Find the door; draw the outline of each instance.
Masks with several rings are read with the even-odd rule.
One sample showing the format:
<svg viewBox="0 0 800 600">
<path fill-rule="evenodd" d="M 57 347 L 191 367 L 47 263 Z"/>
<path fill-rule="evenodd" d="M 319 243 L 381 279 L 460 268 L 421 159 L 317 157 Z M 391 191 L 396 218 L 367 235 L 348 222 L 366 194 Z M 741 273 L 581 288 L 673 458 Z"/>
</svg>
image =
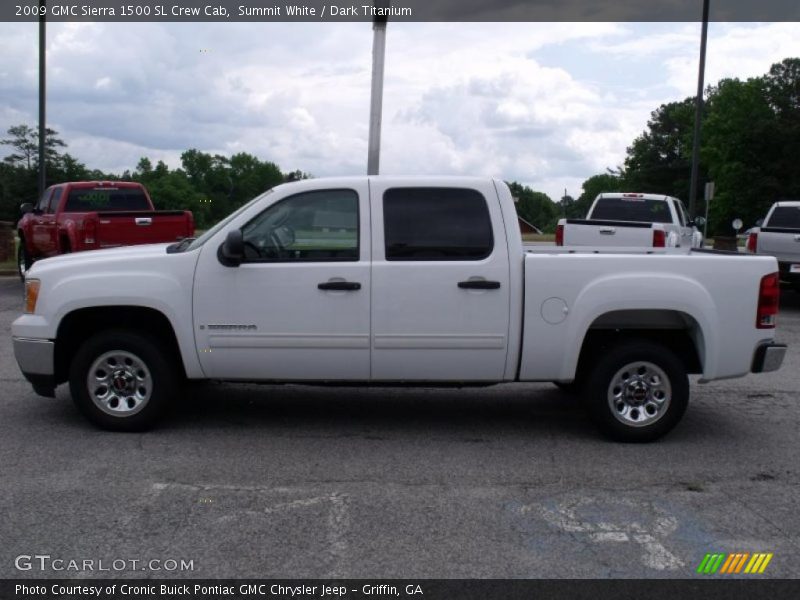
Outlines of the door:
<svg viewBox="0 0 800 600">
<path fill-rule="evenodd" d="M 371 185 L 373 239 L 372 380 L 412 381 L 499 381 L 503 379 L 508 345 L 509 313 L 509 263 L 507 243 L 498 197 L 491 182 L 476 183 L 474 187 L 445 187 L 440 184 L 410 186 L 399 179 L 396 185 L 390 180 L 372 180 Z"/>
<path fill-rule="evenodd" d="M 370 274 L 369 212 L 367 186 L 365 182 L 342 189 L 321 189 L 299 193 L 278 200 L 242 226 L 246 258 L 239 267 L 224 267 L 217 257 L 218 248 L 227 231 L 204 246 L 196 270 L 194 289 L 194 325 L 200 360 L 206 376 L 213 378 L 252 380 L 369 380 Z"/>
<path fill-rule="evenodd" d="M 57 253 L 57 235 L 55 217 L 54 211 L 50 213 L 51 200 L 55 195 L 53 186 L 46 190 L 35 207 L 35 211 L 32 217 L 32 241 L 35 248 L 34 254 L 36 258 L 51 256 Z M 61 194 L 61 188 L 55 188 L 59 198 Z"/>
</svg>

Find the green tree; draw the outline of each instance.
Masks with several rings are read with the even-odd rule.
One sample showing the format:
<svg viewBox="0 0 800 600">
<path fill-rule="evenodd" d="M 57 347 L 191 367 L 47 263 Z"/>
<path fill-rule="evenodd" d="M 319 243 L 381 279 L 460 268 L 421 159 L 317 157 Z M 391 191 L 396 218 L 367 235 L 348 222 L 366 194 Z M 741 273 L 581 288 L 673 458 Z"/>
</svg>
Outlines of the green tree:
<svg viewBox="0 0 800 600">
<path fill-rule="evenodd" d="M 581 219 L 585 218 L 593 202 L 598 194 L 609 192 L 620 192 L 627 191 L 627 184 L 623 177 L 610 170 L 607 172 L 589 177 L 582 185 L 582 192 L 578 199 L 573 203 L 567 215 L 570 218 L 576 218 Z"/>
<path fill-rule="evenodd" d="M 628 149 L 625 161 L 625 183 L 627 188 L 633 191 L 648 193 L 661 193 L 683 198 L 687 197 L 690 185 L 695 103 L 694 96 L 681 101 L 664 104 L 652 112 L 645 131 L 636 138 Z M 701 181 L 705 180 L 705 169 L 701 162 Z"/>
<path fill-rule="evenodd" d="M 8 128 L 7 133 L 10 137 L 0 140 L 0 145 L 7 145 L 12 147 L 12 153 L 5 157 L 4 161 L 13 165 L 21 165 L 28 169 L 38 169 L 39 131 L 23 124 Z M 57 135 L 56 130 L 45 128 L 45 160 L 48 168 L 58 165 L 62 158 L 57 149 L 67 145 Z"/>
<path fill-rule="evenodd" d="M 549 196 L 542 192 L 535 191 L 528 187 L 513 181 L 509 185 L 512 195 L 516 200 L 516 208 L 519 215 L 524 219 L 545 232 L 553 232 L 558 219 L 559 213 L 558 208 Z"/>
<path fill-rule="evenodd" d="M 769 207 L 781 193 L 781 175 L 775 168 L 785 149 L 779 141 L 781 137 L 776 116 L 767 99 L 763 79 L 755 78 L 743 82 L 737 79 L 721 80 L 711 95 L 704 127 L 702 158 L 707 165 L 709 178 L 715 182 L 715 198 L 709 209 L 709 230 L 716 235 L 733 233 L 729 223 L 735 218 L 741 218 L 747 226 L 753 225 L 757 219 L 764 216 Z"/>
<path fill-rule="evenodd" d="M 203 229 L 212 224 L 210 212 L 210 204 L 198 190 L 191 183 L 185 171 L 179 169 L 171 171 L 166 163 L 159 160 L 154 168 L 149 158 L 143 156 L 138 163 L 135 171 L 131 176 L 133 180 L 142 183 L 148 190 L 156 210 L 188 210 L 192 211 L 197 228 Z"/>
</svg>

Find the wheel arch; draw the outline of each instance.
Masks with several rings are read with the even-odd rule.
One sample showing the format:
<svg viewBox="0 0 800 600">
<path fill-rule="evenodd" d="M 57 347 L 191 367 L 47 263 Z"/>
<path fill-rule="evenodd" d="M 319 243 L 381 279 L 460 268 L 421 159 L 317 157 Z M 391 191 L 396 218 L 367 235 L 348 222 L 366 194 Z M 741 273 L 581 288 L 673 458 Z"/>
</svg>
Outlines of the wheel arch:
<svg viewBox="0 0 800 600">
<path fill-rule="evenodd" d="M 632 309 L 611 311 L 599 315 L 591 322 L 583 337 L 574 373 L 585 373 L 595 357 L 602 354 L 605 349 L 628 340 L 647 340 L 664 346 L 673 352 L 683 363 L 687 373 L 692 374 L 703 373 L 707 358 L 706 339 L 702 327 L 696 318 L 684 311 L 672 309 Z"/>
<path fill-rule="evenodd" d="M 179 377 L 186 377 L 186 370 L 175 330 L 169 319 L 164 313 L 149 307 L 124 305 L 81 308 L 75 309 L 61 319 L 57 330 L 55 350 L 55 374 L 56 382 L 61 383 L 68 379 L 71 359 L 85 340 L 102 331 L 110 329 L 125 329 L 153 336 L 167 351 L 167 356 L 179 370 Z"/>
</svg>

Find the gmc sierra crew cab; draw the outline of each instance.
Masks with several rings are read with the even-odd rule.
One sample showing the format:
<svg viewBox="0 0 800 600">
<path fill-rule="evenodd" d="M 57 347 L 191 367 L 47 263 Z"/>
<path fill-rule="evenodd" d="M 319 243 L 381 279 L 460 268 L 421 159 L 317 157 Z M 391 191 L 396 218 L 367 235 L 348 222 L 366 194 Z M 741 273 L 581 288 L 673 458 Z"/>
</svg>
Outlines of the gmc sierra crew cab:
<svg viewBox="0 0 800 600">
<path fill-rule="evenodd" d="M 672 247 L 695 248 L 702 247 L 702 235 L 690 219 L 680 199 L 662 195 L 635 193 L 602 193 L 597 196 L 585 219 L 560 219 L 557 225 L 556 236 L 556 245 L 573 246 L 649 247 Z M 702 226 L 705 220 L 696 219 L 696 224 Z"/>
<path fill-rule="evenodd" d="M 196 239 L 176 243 L 123 248 L 58 257 L 35 264 L 26 276 L 26 311 L 12 325 L 14 351 L 21 370 L 39 394 L 53 396 L 56 385 L 67 381 L 76 406 L 98 427 L 136 431 L 152 425 L 183 380 L 429 385 L 479 385 L 523 381 L 550 381 L 581 393 L 601 430 L 617 440 L 648 441 L 667 433 L 680 420 L 689 400 L 688 374 L 698 374 L 706 381 L 774 370 L 780 367 L 787 347 L 774 341 L 779 289 L 776 260 L 772 257 L 731 255 L 712 251 L 632 250 L 545 247 L 525 251 L 511 193 L 502 181 L 473 178 L 355 177 L 307 180 L 280 185 L 251 201 Z"/>
<path fill-rule="evenodd" d="M 35 206 L 27 202 L 20 207 L 23 215 L 17 226 L 19 240 L 18 255 L 18 270 L 22 278 L 33 262 L 39 259 L 67 253 L 129 245 L 176 241 L 194 235 L 194 221 L 191 211 L 155 211 L 148 192 L 141 184 L 133 182 L 103 181 L 61 183 L 48 188 Z"/>
<path fill-rule="evenodd" d="M 781 280 L 792 285 L 796 290 L 800 291 L 800 201 L 782 201 L 774 204 L 770 209 L 761 226 L 751 229 L 747 240 L 746 247 L 747 252 L 767 255 L 775 257 L 778 261 Z"/>
</svg>

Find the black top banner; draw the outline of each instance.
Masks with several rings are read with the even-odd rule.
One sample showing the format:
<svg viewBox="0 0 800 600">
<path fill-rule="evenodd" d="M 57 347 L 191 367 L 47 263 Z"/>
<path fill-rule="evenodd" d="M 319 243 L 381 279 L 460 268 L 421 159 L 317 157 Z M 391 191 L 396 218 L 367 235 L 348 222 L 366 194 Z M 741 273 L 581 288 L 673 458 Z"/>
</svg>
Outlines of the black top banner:
<svg viewBox="0 0 800 600">
<path fill-rule="evenodd" d="M 4 0 L 0 5 L 0 21 L 35 21 L 41 18 L 52 21 L 147 22 L 342 22 L 383 20 L 409 22 L 688 22 L 702 20 L 703 0 L 352 0 L 297 0 L 293 2 L 273 0 Z M 710 20 L 725 22 L 754 22 L 800 21 L 800 3 L 796 0 L 710 0 Z"/>
</svg>

